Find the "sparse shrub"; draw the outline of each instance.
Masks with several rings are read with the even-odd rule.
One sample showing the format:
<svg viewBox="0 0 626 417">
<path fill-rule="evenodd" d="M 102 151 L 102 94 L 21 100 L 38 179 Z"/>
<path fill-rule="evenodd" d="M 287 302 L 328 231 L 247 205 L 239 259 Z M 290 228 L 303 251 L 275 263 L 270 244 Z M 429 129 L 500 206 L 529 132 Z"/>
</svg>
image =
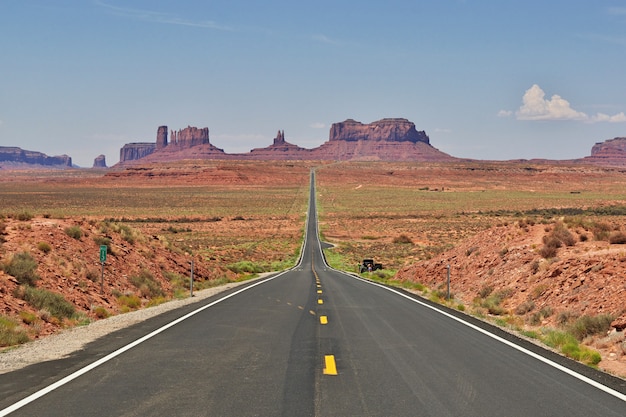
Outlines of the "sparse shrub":
<svg viewBox="0 0 626 417">
<path fill-rule="evenodd" d="M 35 216 L 33 214 L 27 211 L 23 211 L 14 216 L 16 219 L 20 221 L 26 221 L 33 220 L 31 219 Z"/>
<path fill-rule="evenodd" d="M 80 227 L 76 225 L 65 228 L 64 231 L 68 237 L 78 240 L 80 240 L 83 235 L 83 233 Z"/>
<path fill-rule="evenodd" d="M 123 311 L 127 311 L 136 309 L 141 306 L 141 299 L 137 295 L 133 294 L 124 294 L 117 297 L 118 302 L 122 308 Z"/>
<path fill-rule="evenodd" d="M 484 285 L 479 291 L 478 296 L 483 299 L 489 296 L 493 291 L 493 286 L 489 285 Z"/>
<path fill-rule="evenodd" d="M 101 271 L 99 272 L 93 269 L 88 269 L 85 274 L 85 278 L 93 282 L 96 282 L 100 280 L 101 278 Z"/>
<path fill-rule="evenodd" d="M 405 234 L 401 234 L 393 239 L 393 243 L 400 244 L 413 244 L 413 242 L 411 238 Z"/>
<path fill-rule="evenodd" d="M 524 315 L 528 313 L 534 309 L 535 307 L 535 303 L 531 300 L 530 300 L 518 305 L 515 309 L 515 314 L 520 315 Z"/>
<path fill-rule="evenodd" d="M 557 316 L 557 323 L 560 325 L 565 325 L 569 323 L 577 318 L 576 314 L 569 310 L 562 310 Z"/>
<path fill-rule="evenodd" d="M 40 320 L 38 316 L 35 314 L 31 312 L 24 310 L 23 310 L 19 312 L 19 316 L 23 323 L 30 325 L 34 324 L 35 323 Z"/>
<path fill-rule="evenodd" d="M 474 253 L 478 253 L 479 248 L 477 247 L 479 246 L 473 246 L 469 248 L 468 248 L 465 253 L 468 257 Z"/>
<path fill-rule="evenodd" d="M 549 239 L 544 240 L 544 246 L 540 249 L 539 253 L 542 257 L 546 259 L 550 259 L 556 257 L 558 252 L 558 248 L 561 246 L 561 242 L 557 239 L 551 238 L 547 238 Z"/>
<path fill-rule="evenodd" d="M 71 318 L 76 315 L 76 308 L 61 295 L 44 289 L 40 289 L 27 286 L 22 286 L 18 292 L 19 298 L 23 299 L 30 305 L 38 309 L 49 311 L 52 316 L 60 320 L 64 318 Z"/>
<path fill-rule="evenodd" d="M 243 221 L 246 219 L 242 216 L 238 215 L 239 216 L 236 216 L 231 220 L 236 221 Z"/>
<path fill-rule="evenodd" d="M 539 270 L 540 265 L 539 261 L 535 260 L 530 264 L 530 268 L 531 272 L 533 275 L 537 273 Z"/>
<path fill-rule="evenodd" d="M 12 346 L 21 344 L 26 343 L 29 339 L 28 335 L 25 329 L 20 326 L 18 322 L 4 315 L 0 315 L 0 347 Z"/>
<path fill-rule="evenodd" d="M 139 275 L 131 276 L 129 280 L 140 292 L 142 296 L 149 298 L 158 297 L 163 297 L 165 294 L 162 289 L 160 284 L 148 270 L 142 270 Z"/>
<path fill-rule="evenodd" d="M 93 239 L 95 243 L 99 246 L 106 246 L 107 248 L 107 253 L 109 254 L 113 254 L 112 251 L 111 245 L 112 241 L 111 238 L 103 236 L 94 236 Z"/>
<path fill-rule="evenodd" d="M 110 313 L 105 307 L 101 306 L 96 306 L 92 308 L 92 311 L 97 318 L 99 319 L 103 319 L 108 317 L 111 315 Z"/>
<path fill-rule="evenodd" d="M 595 240 L 598 241 L 604 241 L 608 240 L 610 235 L 611 227 L 609 224 L 603 222 L 594 223 L 592 227 L 592 232 Z"/>
<path fill-rule="evenodd" d="M 250 274 L 261 273 L 265 270 L 259 265 L 250 261 L 240 261 L 235 263 L 227 265 L 226 268 L 237 274 L 245 273 Z"/>
<path fill-rule="evenodd" d="M 39 242 L 37 246 L 38 250 L 39 250 L 44 253 L 49 253 L 52 249 L 49 243 L 41 241 L 43 242 Z"/>
<path fill-rule="evenodd" d="M 624 233 L 620 231 L 612 233 L 611 233 L 609 237 L 609 243 L 614 244 L 626 244 L 626 233 Z"/>
<path fill-rule="evenodd" d="M 34 286 L 35 284 L 40 278 L 36 271 L 37 267 L 37 261 L 27 252 L 21 252 L 13 255 L 13 256 L 10 262 L 4 266 L 4 271 L 8 274 L 16 278 L 19 284 L 24 285 Z"/>
<path fill-rule="evenodd" d="M 572 333 L 577 340 L 582 341 L 585 337 L 597 334 L 606 333 L 610 328 L 610 323 L 616 318 L 611 315 L 603 315 L 593 316 L 583 315 L 575 320 L 568 328 L 569 332 Z"/>
</svg>

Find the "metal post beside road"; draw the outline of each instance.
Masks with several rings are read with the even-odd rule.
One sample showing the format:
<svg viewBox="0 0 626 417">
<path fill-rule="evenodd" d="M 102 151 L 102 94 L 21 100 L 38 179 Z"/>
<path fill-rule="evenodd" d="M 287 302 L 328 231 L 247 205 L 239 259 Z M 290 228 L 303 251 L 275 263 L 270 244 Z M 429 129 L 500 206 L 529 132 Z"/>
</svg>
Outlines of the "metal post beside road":
<svg viewBox="0 0 626 417">
<path fill-rule="evenodd" d="M 105 245 L 101 245 L 100 248 L 101 273 L 100 293 L 103 294 L 104 292 L 103 285 L 104 267 L 106 259 L 107 253 L 107 246 Z"/>
</svg>

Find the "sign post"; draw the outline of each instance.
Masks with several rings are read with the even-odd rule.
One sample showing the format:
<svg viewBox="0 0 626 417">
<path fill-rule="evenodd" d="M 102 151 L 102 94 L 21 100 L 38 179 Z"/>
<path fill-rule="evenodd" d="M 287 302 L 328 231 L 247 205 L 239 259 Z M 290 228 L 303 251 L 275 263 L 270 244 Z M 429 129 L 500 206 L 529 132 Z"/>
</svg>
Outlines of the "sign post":
<svg viewBox="0 0 626 417">
<path fill-rule="evenodd" d="M 100 248 L 101 273 L 100 293 L 103 294 L 104 290 L 103 289 L 103 285 L 104 267 L 106 259 L 107 253 L 107 246 L 105 245 L 101 245 Z"/>
<path fill-rule="evenodd" d="M 190 297 L 193 297 L 193 290 L 194 272 L 194 264 L 192 259 L 190 262 L 191 269 L 190 272 Z"/>
</svg>

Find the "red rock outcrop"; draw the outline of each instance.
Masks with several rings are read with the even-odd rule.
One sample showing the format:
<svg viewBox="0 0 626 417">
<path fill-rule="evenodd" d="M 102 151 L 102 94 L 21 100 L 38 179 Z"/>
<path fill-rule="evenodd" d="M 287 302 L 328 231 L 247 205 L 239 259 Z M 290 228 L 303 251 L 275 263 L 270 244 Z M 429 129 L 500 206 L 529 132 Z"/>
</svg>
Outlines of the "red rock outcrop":
<svg viewBox="0 0 626 417">
<path fill-rule="evenodd" d="M 66 155 L 56 156 L 49 156 L 43 153 L 34 151 L 25 150 L 18 147 L 8 147 L 0 146 L 0 164 L 4 165 L 19 164 L 39 165 L 51 167 L 72 167 L 72 158 Z"/>
<path fill-rule="evenodd" d="M 145 142 L 141 143 L 137 143 L 129 143 L 124 145 L 120 150 L 120 162 L 134 161 L 135 160 L 141 159 L 151 154 L 155 151 L 156 147 L 155 143 Z"/>
<path fill-rule="evenodd" d="M 616 137 L 616 138 L 597 143 L 592 148 L 591 155 L 586 157 L 578 161 L 589 163 L 604 165 L 622 166 L 626 165 L 626 137 Z"/>
<path fill-rule="evenodd" d="M 200 128 L 188 126 L 188 127 L 177 132 L 172 130 L 170 136 L 170 142 L 168 146 L 174 146 L 180 148 L 189 148 L 195 146 L 206 144 L 209 144 L 209 131 L 208 127 Z"/>
<path fill-rule="evenodd" d="M 417 131 L 414 124 L 407 119 L 399 118 L 386 118 L 369 124 L 365 124 L 351 119 L 339 123 L 335 123 L 331 126 L 329 140 L 330 142 L 337 141 L 359 141 L 363 140 L 370 141 L 399 142 L 410 142 L 414 143 L 421 142 L 429 144 L 429 138 L 424 131 Z"/>
<path fill-rule="evenodd" d="M 93 168 L 107 168 L 105 155 L 102 154 L 100 155 L 94 159 Z"/>
</svg>

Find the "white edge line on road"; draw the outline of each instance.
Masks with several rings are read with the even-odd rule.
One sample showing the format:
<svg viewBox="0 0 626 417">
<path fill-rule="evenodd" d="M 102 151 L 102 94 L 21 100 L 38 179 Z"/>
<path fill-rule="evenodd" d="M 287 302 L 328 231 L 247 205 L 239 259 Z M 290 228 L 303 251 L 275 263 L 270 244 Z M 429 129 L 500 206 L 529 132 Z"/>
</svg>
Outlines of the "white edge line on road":
<svg viewBox="0 0 626 417">
<path fill-rule="evenodd" d="M 626 402 L 626 395 L 589 378 L 570 369 L 514 343 L 496 335 L 490 332 L 453 315 L 396 290 L 377 283 L 356 276 L 339 270 L 334 270 L 350 277 L 387 290 L 407 299 L 437 312 L 445 316 L 469 327 L 485 335 L 509 346 L 551 366 L 576 378 L 619 399 Z"/>
<path fill-rule="evenodd" d="M 270 281 L 290 271 L 286 270 L 262 281 L 259 281 L 244 288 L 238 290 L 210 303 L 203 306 L 161 327 L 127 345 L 126 345 L 77 371 L 38 391 L 4 409 L 0 410 L 0 417 L 4 417 L 13 412 L 36 400 L 62 386 L 131 349 L 155 336 L 204 310 L 245 291 L 262 284 Z"/>
</svg>

